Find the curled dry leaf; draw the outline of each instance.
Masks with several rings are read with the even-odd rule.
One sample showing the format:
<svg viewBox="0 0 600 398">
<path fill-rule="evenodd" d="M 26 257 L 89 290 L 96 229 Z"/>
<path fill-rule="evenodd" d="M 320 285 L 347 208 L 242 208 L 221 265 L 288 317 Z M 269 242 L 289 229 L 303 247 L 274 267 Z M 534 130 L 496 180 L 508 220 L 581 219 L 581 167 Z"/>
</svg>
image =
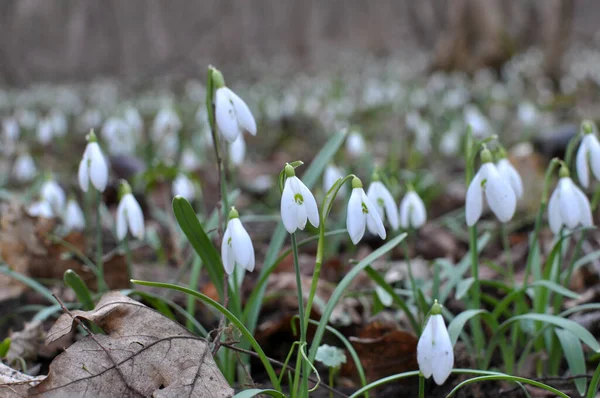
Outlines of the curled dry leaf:
<svg viewBox="0 0 600 398">
<path fill-rule="evenodd" d="M 81 320 L 87 320 L 100 326 L 107 334 L 99 334 L 82 338 L 53 360 L 47 379 L 29 391 L 30 396 L 59 397 L 93 396 L 98 397 L 208 397 L 229 397 L 233 395 L 233 390 L 220 372 L 205 341 L 193 335 L 181 326 L 142 304 L 117 292 L 110 292 L 104 295 L 93 311 L 73 311 L 71 315 Z M 70 332 L 75 324 L 70 314 L 62 314 L 48 334 L 46 340 L 47 344 Z"/>
<path fill-rule="evenodd" d="M 30 387 L 35 385 L 45 378 L 45 376 L 39 376 L 35 377 L 20 372 L 0 362 L 0 397 L 24 397 L 28 396 L 27 391 Z"/>
</svg>

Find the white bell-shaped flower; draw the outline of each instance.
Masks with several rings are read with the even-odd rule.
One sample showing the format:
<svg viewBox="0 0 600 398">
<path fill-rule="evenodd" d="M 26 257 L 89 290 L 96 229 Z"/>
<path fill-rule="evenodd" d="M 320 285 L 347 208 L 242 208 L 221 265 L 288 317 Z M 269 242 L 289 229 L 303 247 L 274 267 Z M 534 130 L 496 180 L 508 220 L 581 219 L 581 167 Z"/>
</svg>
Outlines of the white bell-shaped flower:
<svg viewBox="0 0 600 398">
<path fill-rule="evenodd" d="M 492 162 L 492 156 L 488 149 L 484 149 L 481 154 L 482 164 L 480 169 L 476 174 L 470 184 L 467 191 L 465 209 L 467 226 L 473 226 L 479 219 L 483 210 L 483 198 L 484 194 L 489 206 L 492 211 L 501 222 L 508 222 L 514 215 L 516 208 L 516 196 L 515 192 L 508 181 L 499 173 L 496 167 Z"/>
<path fill-rule="evenodd" d="M 232 274 L 236 263 L 244 268 L 248 271 L 253 272 L 255 265 L 255 255 L 252 240 L 240 221 L 238 212 L 232 207 L 229 216 L 229 220 L 222 240 L 221 253 L 224 268 L 228 276 Z"/>
<path fill-rule="evenodd" d="M 354 177 L 352 183 L 352 191 L 347 208 L 347 229 L 351 239 L 355 245 L 364 237 L 365 227 L 373 234 L 379 235 L 381 239 L 386 239 L 386 232 L 383 223 L 376 207 L 364 192 L 362 183 L 359 178 Z"/>
<path fill-rule="evenodd" d="M 40 120 L 37 126 L 37 139 L 39 143 L 45 146 L 51 143 L 54 136 L 54 131 L 52 122 L 50 118 L 45 118 Z"/>
<path fill-rule="evenodd" d="M 181 173 L 177 175 L 177 176 L 173 182 L 172 187 L 172 191 L 174 196 L 181 196 L 190 202 L 194 200 L 196 196 L 196 190 L 193 182 L 189 179 L 187 175 Z"/>
<path fill-rule="evenodd" d="M 175 110 L 170 107 L 163 107 L 156 115 L 152 125 L 151 136 L 152 140 L 156 143 L 160 143 L 164 136 L 169 136 L 177 133 L 181 129 L 182 125 L 181 119 Z"/>
<path fill-rule="evenodd" d="M 285 167 L 286 178 L 282 195 L 280 207 L 282 220 L 286 230 L 290 233 L 294 233 L 297 229 L 304 230 L 307 220 L 315 227 L 319 227 L 320 219 L 316 201 L 312 193 L 300 179 L 296 177 L 294 169 L 291 165 L 287 164 Z"/>
<path fill-rule="evenodd" d="M 361 157 L 365 153 L 366 149 L 366 144 L 362 134 L 356 131 L 352 131 L 348 136 L 346 140 L 345 147 L 347 152 L 351 157 L 356 158 Z"/>
<path fill-rule="evenodd" d="M 536 107 L 530 101 L 526 101 L 519 104 L 517 112 L 517 116 L 520 123 L 527 127 L 534 126 L 538 119 L 538 113 Z"/>
<path fill-rule="evenodd" d="M 582 130 L 584 134 L 579 147 L 576 158 L 576 163 L 577 175 L 581 184 L 584 188 L 588 188 L 590 183 L 589 178 L 589 167 L 588 163 L 591 164 L 592 171 L 594 176 L 597 180 L 600 180 L 600 143 L 595 133 L 595 127 L 590 121 L 584 121 L 582 124 Z"/>
<path fill-rule="evenodd" d="M 54 136 L 59 137 L 63 137 L 67 134 L 68 128 L 68 121 L 66 115 L 61 110 L 57 109 L 53 109 L 50 113 L 49 117 L 51 121 L 54 134 Z"/>
<path fill-rule="evenodd" d="M 127 182 L 123 181 L 120 188 L 122 196 L 117 208 L 116 221 L 117 238 L 121 241 L 126 237 L 128 230 L 137 239 L 142 240 L 144 236 L 145 226 L 143 213 L 141 208 L 131 191 L 131 188 Z"/>
<path fill-rule="evenodd" d="M 134 107 L 130 106 L 125 110 L 123 115 L 125 120 L 136 134 L 137 135 L 143 133 L 144 124 L 143 119 L 140 114 L 138 110 Z"/>
<path fill-rule="evenodd" d="M 245 156 L 246 150 L 246 144 L 244 139 L 243 134 L 239 134 L 235 140 L 229 144 L 229 157 L 233 165 L 236 166 L 243 164 Z"/>
<path fill-rule="evenodd" d="M 436 300 L 431 310 L 430 315 L 419 339 L 417 346 L 417 359 L 420 370 L 425 378 L 433 377 L 436 384 L 441 385 L 445 382 L 452 370 L 454 365 L 454 358 L 453 347 L 441 311 L 441 307 Z"/>
<path fill-rule="evenodd" d="M 323 176 L 323 190 L 327 193 L 338 180 L 344 177 L 342 170 L 336 166 L 330 163 L 325 169 Z M 345 195 L 346 191 L 346 186 L 341 186 L 338 192 L 338 195 Z"/>
<path fill-rule="evenodd" d="M 257 128 L 255 120 L 247 104 L 236 94 L 225 85 L 222 74 L 218 70 L 213 70 L 213 78 L 216 88 L 214 102 L 216 123 L 220 132 L 229 142 L 233 142 L 245 131 L 253 135 L 257 134 Z"/>
<path fill-rule="evenodd" d="M 514 191 L 517 198 L 521 198 L 523 193 L 523 183 L 520 175 L 514 167 L 507 158 L 502 158 L 496 162 L 496 167 L 501 176 L 508 182 Z"/>
<path fill-rule="evenodd" d="M 482 138 L 491 135 L 491 126 L 489 121 L 487 117 L 481 112 L 477 106 L 470 104 L 465 107 L 464 112 L 464 120 L 465 124 L 471 126 L 473 136 L 477 138 Z"/>
<path fill-rule="evenodd" d="M 16 180 L 20 182 L 26 182 L 31 181 L 35 177 L 37 173 L 37 169 L 34 161 L 32 157 L 27 153 L 21 153 L 15 161 L 12 172 Z"/>
<path fill-rule="evenodd" d="M 80 231 L 85 229 L 85 219 L 84 214 L 81 208 L 75 199 L 70 198 L 67 202 L 65 211 L 63 217 L 63 224 L 68 232 L 74 230 L 76 231 Z"/>
<path fill-rule="evenodd" d="M 128 154 L 135 152 L 137 141 L 137 136 L 131 126 L 123 119 L 112 117 L 105 122 L 102 127 L 101 134 L 103 141 L 107 143 L 106 149 L 111 155 Z"/>
<path fill-rule="evenodd" d="M 103 154 L 97 141 L 97 139 L 93 131 L 91 131 L 87 138 L 88 139 L 88 143 L 79 166 L 78 177 L 79 185 L 84 192 L 88 192 L 89 182 L 91 181 L 92 185 L 100 192 L 104 191 L 108 182 L 108 166 Z"/>
<path fill-rule="evenodd" d="M 375 176 L 375 180 L 371 182 L 370 186 L 367 190 L 367 196 L 374 205 L 382 221 L 385 221 L 386 217 L 392 229 L 397 230 L 399 226 L 398 208 L 391 193 L 390 192 L 381 181 L 377 180 L 378 176 Z"/>
<path fill-rule="evenodd" d="M 400 226 L 404 229 L 412 228 L 417 229 L 425 224 L 427 217 L 426 209 L 422 200 L 414 190 L 410 189 L 406 194 L 400 203 L 399 214 L 400 214 L 399 219 Z"/>
<path fill-rule="evenodd" d="M 49 177 L 42 185 L 40 192 L 41 199 L 49 203 L 51 206 L 54 214 L 59 215 L 63 214 L 65 207 L 66 199 L 66 195 L 64 191 L 59 184 Z"/>
<path fill-rule="evenodd" d="M 563 226 L 569 229 L 573 229 L 579 226 L 592 226 L 593 222 L 590 204 L 588 199 L 581 189 L 577 187 L 569 176 L 568 168 L 562 166 L 560 172 L 560 178 L 557 186 L 552 194 L 548 203 L 548 218 L 550 227 L 554 234 L 558 234 Z"/>
<path fill-rule="evenodd" d="M 54 218 L 55 216 L 54 211 L 53 213 L 52 206 L 48 202 L 44 200 L 40 200 L 31 204 L 27 210 L 28 214 L 32 217 Z"/>
</svg>

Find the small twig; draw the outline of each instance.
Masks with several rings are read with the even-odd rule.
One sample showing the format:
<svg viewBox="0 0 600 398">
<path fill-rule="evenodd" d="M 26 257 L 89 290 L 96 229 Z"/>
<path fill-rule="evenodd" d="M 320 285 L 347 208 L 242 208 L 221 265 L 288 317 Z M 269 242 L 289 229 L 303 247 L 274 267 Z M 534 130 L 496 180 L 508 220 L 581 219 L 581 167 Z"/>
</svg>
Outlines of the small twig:
<svg viewBox="0 0 600 398">
<path fill-rule="evenodd" d="M 261 358 L 258 354 L 250 350 L 248 350 L 223 342 L 221 345 L 235 351 L 243 353 L 252 356 L 256 358 Z M 338 396 L 347 398 L 349 396 L 338 390 L 323 383 L 319 383 L 319 387 L 325 389 L 338 395 Z M 286 368 L 295 373 L 296 369 L 290 365 L 287 365 L 273 358 L 267 357 L 268 361 L 281 367 Z M 308 380 L 316 384 L 318 381 L 309 375 Z"/>
<path fill-rule="evenodd" d="M 97 340 L 95 336 L 87 326 L 79 319 L 72 314 L 72 313 L 57 296 L 53 293 L 52 295 L 61 307 L 62 310 L 71 317 L 74 322 L 79 326 L 80 326 L 87 332 L 90 337 L 105 353 L 113 364 L 118 373 L 126 387 L 137 395 L 140 396 L 144 396 L 128 384 L 126 379 L 124 375 L 119 367 L 117 363 L 106 348 Z"/>
</svg>

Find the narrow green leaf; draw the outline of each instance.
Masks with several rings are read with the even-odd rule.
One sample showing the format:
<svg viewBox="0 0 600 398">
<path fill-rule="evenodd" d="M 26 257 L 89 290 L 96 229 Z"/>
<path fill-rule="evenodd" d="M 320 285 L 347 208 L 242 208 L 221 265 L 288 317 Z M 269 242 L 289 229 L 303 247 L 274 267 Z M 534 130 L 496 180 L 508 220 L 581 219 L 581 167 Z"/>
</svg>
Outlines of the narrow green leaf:
<svg viewBox="0 0 600 398">
<path fill-rule="evenodd" d="M 213 244 L 200 223 L 190 203 L 184 198 L 180 196 L 176 196 L 173 200 L 172 205 L 175 216 L 181 228 L 196 252 L 201 258 L 218 293 L 222 300 L 224 295 L 223 288 L 224 272 L 220 256 Z"/>
<path fill-rule="evenodd" d="M 250 389 L 241 391 L 235 394 L 233 398 L 252 398 L 261 395 L 265 395 L 278 398 L 287 398 L 284 394 L 276 390 L 270 389 Z"/>
<path fill-rule="evenodd" d="M 600 363 L 599 363 L 594 373 L 591 381 L 590 384 L 586 398 L 595 398 L 599 388 L 600 382 Z"/>
<path fill-rule="evenodd" d="M 53 296 L 51 292 L 44 286 L 35 280 L 27 276 L 21 274 L 12 270 L 6 265 L 2 265 L 0 268 L 0 273 L 8 276 L 26 285 L 34 290 L 47 299 L 50 303 L 54 304 L 56 301 Z"/>
<path fill-rule="evenodd" d="M 5 358 L 10 348 L 11 343 L 11 339 L 10 337 L 6 337 L 1 343 L 0 341 L 0 358 Z"/>
<path fill-rule="evenodd" d="M 457 285 L 455 295 L 457 300 L 461 300 L 470 289 L 475 280 L 473 277 L 469 277 L 460 281 Z"/>
<path fill-rule="evenodd" d="M 586 364 L 583 349 L 580 341 L 570 331 L 563 329 L 555 328 L 555 333 L 559 340 L 570 370 L 570 373 L 574 375 L 586 374 Z M 587 385 L 587 378 L 585 377 L 574 379 L 575 385 L 580 395 L 585 396 Z"/>
<path fill-rule="evenodd" d="M 542 286 L 556 293 L 561 295 L 572 299 L 576 299 L 580 298 L 580 295 L 554 282 L 549 280 L 538 280 L 530 284 L 531 288 L 532 287 Z"/>
<path fill-rule="evenodd" d="M 488 381 L 501 380 L 514 382 L 516 383 L 529 384 L 533 386 L 550 392 L 562 398 L 570 398 L 569 396 L 556 389 L 555 388 L 540 382 L 533 380 L 525 378 L 508 375 L 491 375 L 487 376 L 482 376 L 469 379 L 462 382 L 455 387 L 450 392 L 446 397 L 450 397 L 455 394 L 458 390 L 467 385 L 479 382 Z"/>
<path fill-rule="evenodd" d="M 473 309 L 464 311 L 459 314 L 452 320 L 448 326 L 448 333 L 450 337 L 453 347 L 457 341 L 459 336 L 463 329 L 465 324 L 471 319 L 480 314 L 487 313 L 487 311 L 482 309 Z"/>
<path fill-rule="evenodd" d="M 90 293 L 89 289 L 85 283 L 75 271 L 69 269 L 65 271 L 63 279 L 65 284 L 71 288 L 75 293 L 79 301 L 82 305 L 85 310 L 92 310 L 95 306 Z"/>
</svg>

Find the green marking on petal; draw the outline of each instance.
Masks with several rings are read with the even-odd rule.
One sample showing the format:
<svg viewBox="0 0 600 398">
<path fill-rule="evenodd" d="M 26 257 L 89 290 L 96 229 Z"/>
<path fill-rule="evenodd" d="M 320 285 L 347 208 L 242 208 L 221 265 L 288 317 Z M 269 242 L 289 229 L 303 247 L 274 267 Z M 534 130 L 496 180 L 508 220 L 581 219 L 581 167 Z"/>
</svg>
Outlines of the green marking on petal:
<svg viewBox="0 0 600 398">
<path fill-rule="evenodd" d="M 369 212 L 369 211 L 365 203 L 363 202 L 361 202 L 362 206 L 362 211 L 364 214 L 368 214 Z"/>
<path fill-rule="evenodd" d="M 294 201 L 298 204 L 302 205 L 304 201 L 303 196 L 300 194 L 298 193 L 294 195 Z"/>
</svg>

